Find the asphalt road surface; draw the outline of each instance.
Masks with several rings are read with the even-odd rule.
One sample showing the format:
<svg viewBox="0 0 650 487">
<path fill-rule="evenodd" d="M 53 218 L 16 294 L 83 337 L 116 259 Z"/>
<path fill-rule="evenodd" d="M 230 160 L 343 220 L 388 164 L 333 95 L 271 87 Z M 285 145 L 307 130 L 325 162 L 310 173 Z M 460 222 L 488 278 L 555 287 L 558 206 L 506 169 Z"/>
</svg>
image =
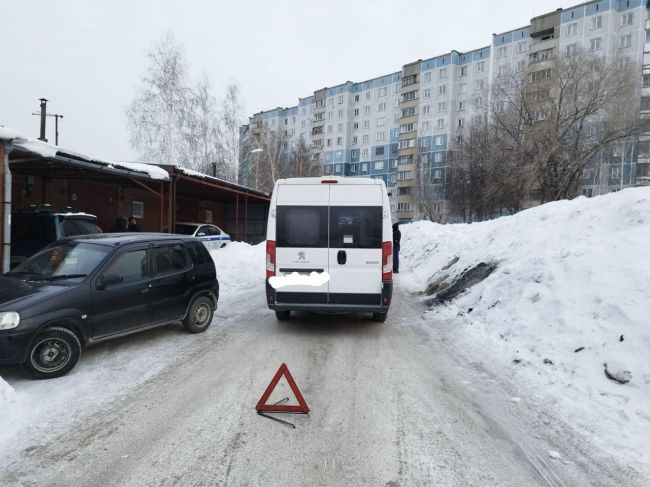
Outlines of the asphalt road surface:
<svg viewBox="0 0 650 487">
<path fill-rule="evenodd" d="M 605 486 L 638 485 L 636 476 L 589 447 L 587 439 L 568 425 L 523 403 L 512 402 L 508 387 L 477 364 L 465 362 L 436 329 L 436 323 L 424 323 L 413 310 L 416 305 L 413 298 L 397 291 L 387 323 L 374 323 L 368 316 L 296 314 L 290 322 L 277 322 L 273 313 L 266 309 L 261 291 L 223 300 L 212 328 L 197 339 L 195 345 L 161 372 L 125 397 L 118 397 L 104 409 L 91 412 L 54 440 L 28 447 L 0 472 L 0 485 L 77 486 L 441 486 Z M 293 429 L 256 414 L 254 407 L 277 369 L 285 361 L 312 411 L 309 415 L 280 415 L 297 426 Z M 273 401 L 291 394 L 283 380 L 273 395 Z M 156 329 L 134 339 L 143 341 L 142 353 L 146 353 L 147 335 L 170 332 Z M 549 450 L 561 451 L 562 459 L 550 458 Z M 181 339 L 179 334 L 170 333 L 170 341 Z"/>
</svg>

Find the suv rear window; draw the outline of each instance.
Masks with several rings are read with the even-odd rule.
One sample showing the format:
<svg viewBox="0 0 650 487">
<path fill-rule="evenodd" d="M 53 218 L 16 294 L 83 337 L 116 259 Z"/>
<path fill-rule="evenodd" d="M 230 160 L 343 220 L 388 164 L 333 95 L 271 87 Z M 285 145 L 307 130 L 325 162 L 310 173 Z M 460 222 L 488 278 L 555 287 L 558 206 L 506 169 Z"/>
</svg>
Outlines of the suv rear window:
<svg viewBox="0 0 650 487">
<path fill-rule="evenodd" d="M 61 223 L 62 233 L 63 236 L 70 236 L 94 234 L 100 233 L 96 224 L 90 220 L 77 218 L 64 218 Z"/>
<path fill-rule="evenodd" d="M 382 247 L 382 214 L 383 208 L 380 206 L 358 207 L 338 207 L 334 206 L 330 208 L 330 248 L 353 248 L 378 249 Z"/>
<path fill-rule="evenodd" d="M 328 208 L 317 206 L 277 206 L 276 215 L 276 247 L 328 248 Z"/>
</svg>

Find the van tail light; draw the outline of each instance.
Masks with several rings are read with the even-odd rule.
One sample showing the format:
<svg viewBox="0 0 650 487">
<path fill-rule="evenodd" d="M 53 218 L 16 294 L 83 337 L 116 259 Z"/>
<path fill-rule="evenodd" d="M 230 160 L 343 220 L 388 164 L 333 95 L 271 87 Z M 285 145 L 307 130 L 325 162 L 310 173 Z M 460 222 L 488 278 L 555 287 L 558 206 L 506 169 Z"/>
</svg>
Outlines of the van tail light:
<svg viewBox="0 0 650 487">
<path fill-rule="evenodd" d="M 271 240 L 267 240 L 266 245 L 266 277 L 269 278 L 275 276 L 276 252 L 276 242 Z"/>
<path fill-rule="evenodd" d="M 382 281 L 391 281 L 393 268 L 392 242 L 383 242 L 382 247 Z"/>
</svg>

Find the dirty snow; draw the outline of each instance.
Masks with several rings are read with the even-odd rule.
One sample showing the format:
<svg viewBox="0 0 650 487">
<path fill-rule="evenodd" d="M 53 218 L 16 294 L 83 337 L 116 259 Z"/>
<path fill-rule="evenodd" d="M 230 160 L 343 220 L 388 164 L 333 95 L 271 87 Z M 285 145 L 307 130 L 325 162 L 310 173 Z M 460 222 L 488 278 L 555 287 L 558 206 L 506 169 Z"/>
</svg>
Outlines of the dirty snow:
<svg viewBox="0 0 650 487">
<path fill-rule="evenodd" d="M 605 451 L 650 472 L 650 408 L 650 332 L 648 291 L 650 284 L 650 188 L 635 188 L 594 198 L 550 203 L 511 216 L 476 224 L 440 225 L 429 222 L 419 222 L 402 226 L 402 245 L 401 258 L 405 265 L 399 282 L 413 292 L 423 292 L 432 281 L 451 283 L 463 272 L 481 263 L 497 263 L 497 268 L 487 278 L 448 303 L 432 306 L 427 316 L 432 324 L 431 333 L 449 333 L 449 341 L 462 352 L 518 385 L 518 396 L 531 398 L 581 430 Z M 608 379 L 603 371 L 606 364 L 615 364 L 616 373 L 632 376 L 630 382 L 624 385 Z M 453 323 L 443 330 L 434 328 L 444 322 Z"/>
</svg>

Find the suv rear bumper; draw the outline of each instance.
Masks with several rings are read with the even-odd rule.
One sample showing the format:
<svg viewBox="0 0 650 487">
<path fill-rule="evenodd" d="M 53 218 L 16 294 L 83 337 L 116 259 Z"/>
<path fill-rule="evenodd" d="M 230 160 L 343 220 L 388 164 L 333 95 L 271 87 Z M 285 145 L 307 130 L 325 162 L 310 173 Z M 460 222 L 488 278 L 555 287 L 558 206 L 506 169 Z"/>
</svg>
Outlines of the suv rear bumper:
<svg viewBox="0 0 650 487">
<path fill-rule="evenodd" d="M 336 294 L 338 302 L 327 302 L 331 299 L 328 295 L 312 293 L 291 293 L 295 299 L 286 301 L 278 301 L 277 291 L 271 286 L 267 277 L 266 282 L 266 298 L 269 309 L 277 311 L 305 311 L 328 312 L 375 312 L 384 313 L 388 312 L 392 299 L 393 281 L 382 281 L 382 289 L 381 294 L 376 295 L 378 299 L 379 303 L 375 304 L 369 303 L 367 299 L 362 298 L 375 295 Z"/>
</svg>

